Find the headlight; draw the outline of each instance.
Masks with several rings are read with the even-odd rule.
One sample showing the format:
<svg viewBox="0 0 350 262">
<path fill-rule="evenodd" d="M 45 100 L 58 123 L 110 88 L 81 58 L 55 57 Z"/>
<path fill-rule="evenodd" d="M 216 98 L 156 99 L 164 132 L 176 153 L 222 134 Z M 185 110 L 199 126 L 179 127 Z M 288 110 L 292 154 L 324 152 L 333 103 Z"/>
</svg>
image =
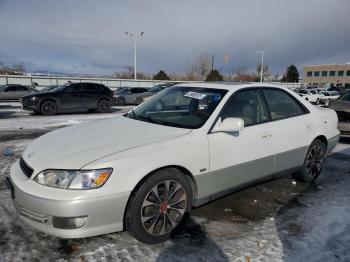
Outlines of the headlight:
<svg viewBox="0 0 350 262">
<path fill-rule="evenodd" d="M 37 97 L 31 97 L 30 100 L 33 101 L 37 100 Z"/>
<path fill-rule="evenodd" d="M 52 187 L 68 189 L 84 189 L 82 190 L 91 189 L 95 189 L 100 187 L 104 185 L 107 180 L 112 172 L 112 168 L 105 168 L 107 169 L 87 170 L 45 170 L 38 174 L 34 179 L 37 183 L 48 186 Z"/>
</svg>

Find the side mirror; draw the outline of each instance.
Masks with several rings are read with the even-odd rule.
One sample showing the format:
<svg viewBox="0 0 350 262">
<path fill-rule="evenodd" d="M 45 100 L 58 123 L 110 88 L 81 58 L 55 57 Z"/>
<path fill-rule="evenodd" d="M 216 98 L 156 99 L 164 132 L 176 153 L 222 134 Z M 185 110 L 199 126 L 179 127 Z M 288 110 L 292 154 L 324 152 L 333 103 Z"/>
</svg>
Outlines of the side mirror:
<svg viewBox="0 0 350 262">
<path fill-rule="evenodd" d="M 213 130 L 213 132 L 238 132 L 243 130 L 244 128 L 244 122 L 242 119 L 238 118 L 226 118 L 216 127 Z"/>
</svg>

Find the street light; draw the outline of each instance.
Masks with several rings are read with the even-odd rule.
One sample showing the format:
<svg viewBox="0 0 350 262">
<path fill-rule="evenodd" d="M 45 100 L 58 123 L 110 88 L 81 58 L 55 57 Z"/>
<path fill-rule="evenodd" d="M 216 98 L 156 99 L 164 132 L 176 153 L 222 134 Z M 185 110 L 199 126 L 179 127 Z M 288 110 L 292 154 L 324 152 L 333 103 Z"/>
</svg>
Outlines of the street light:
<svg viewBox="0 0 350 262">
<path fill-rule="evenodd" d="M 261 59 L 262 63 L 261 61 L 260 77 L 260 81 L 262 84 L 263 80 L 263 73 L 264 61 L 264 57 L 265 53 L 269 52 L 265 50 L 260 50 L 256 51 L 257 54 L 261 54 Z"/>
<path fill-rule="evenodd" d="M 141 32 L 136 34 L 132 32 L 125 32 L 125 35 L 128 36 L 132 37 L 134 41 L 134 79 L 137 80 L 137 37 L 140 36 L 142 37 L 144 34 L 144 32 Z"/>
</svg>

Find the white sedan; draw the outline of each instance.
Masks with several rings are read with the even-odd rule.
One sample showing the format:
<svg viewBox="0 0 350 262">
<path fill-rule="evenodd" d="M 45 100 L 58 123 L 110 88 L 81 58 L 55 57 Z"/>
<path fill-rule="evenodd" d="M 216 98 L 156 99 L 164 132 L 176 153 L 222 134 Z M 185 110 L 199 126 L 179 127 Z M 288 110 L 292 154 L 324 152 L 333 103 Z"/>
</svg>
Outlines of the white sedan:
<svg viewBox="0 0 350 262">
<path fill-rule="evenodd" d="M 243 187 L 285 174 L 293 173 L 298 180 L 311 183 L 319 176 L 326 156 L 337 143 L 339 135 L 336 113 L 330 109 L 315 107 L 293 92 L 280 87 L 256 84 L 244 84 L 193 83 L 176 85 L 159 92 L 125 115 L 56 130 L 37 139 L 28 146 L 20 159 L 12 166 L 10 174 L 6 181 L 11 192 L 14 204 L 22 219 L 35 228 L 49 234 L 65 238 L 79 238 L 125 230 L 144 243 L 157 243 L 167 240 L 175 229 L 183 222 L 186 213 L 193 207 L 197 207 Z"/>
<path fill-rule="evenodd" d="M 316 89 L 301 89 L 303 90 L 298 90 L 298 92 L 297 93 L 306 100 L 310 102 L 310 103 L 314 103 L 319 104 L 320 102 L 320 95 L 318 90 Z"/>
</svg>

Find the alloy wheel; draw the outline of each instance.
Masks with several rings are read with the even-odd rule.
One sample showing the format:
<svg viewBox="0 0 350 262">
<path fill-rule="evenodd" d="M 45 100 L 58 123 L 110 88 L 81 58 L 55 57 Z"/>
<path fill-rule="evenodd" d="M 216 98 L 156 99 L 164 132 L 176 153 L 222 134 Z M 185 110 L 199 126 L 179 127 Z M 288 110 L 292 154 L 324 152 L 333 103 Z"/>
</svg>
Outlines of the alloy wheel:
<svg viewBox="0 0 350 262">
<path fill-rule="evenodd" d="M 323 151 L 320 145 L 315 145 L 310 150 L 306 159 L 306 170 L 308 175 L 313 178 L 318 176 L 321 171 L 323 162 Z"/>
<path fill-rule="evenodd" d="M 186 192 L 183 186 L 178 182 L 171 180 L 166 180 L 159 183 L 150 190 L 146 195 L 141 208 L 141 222 L 145 230 L 150 234 L 154 236 L 159 236 L 164 235 L 172 231 L 180 222 L 186 210 L 187 198 Z"/>
</svg>

